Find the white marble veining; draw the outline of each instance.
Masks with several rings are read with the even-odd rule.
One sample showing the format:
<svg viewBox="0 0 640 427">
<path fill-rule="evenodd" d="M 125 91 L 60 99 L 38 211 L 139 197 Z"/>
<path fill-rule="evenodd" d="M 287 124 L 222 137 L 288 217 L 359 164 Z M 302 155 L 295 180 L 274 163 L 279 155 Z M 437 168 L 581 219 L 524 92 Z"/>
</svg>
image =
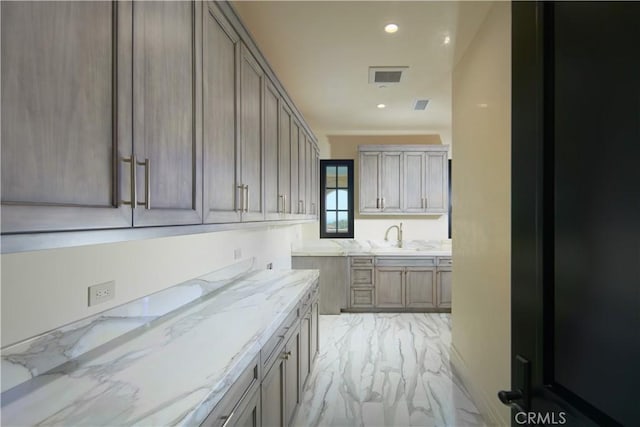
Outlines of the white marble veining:
<svg viewBox="0 0 640 427">
<path fill-rule="evenodd" d="M 201 423 L 250 362 L 307 290 L 317 282 L 318 270 L 263 271 L 246 274 L 182 307 L 150 321 L 143 326 L 93 348 L 53 369 L 7 391 L 2 394 L 2 425 L 60 424 L 65 425 L 192 425 Z M 53 345 L 65 352 L 66 341 Z M 80 341 L 69 341 L 75 349 Z"/>
<path fill-rule="evenodd" d="M 80 356 L 112 340 L 136 329 L 187 304 L 221 288 L 244 276 L 255 268 L 255 258 L 250 258 L 158 292 L 64 326 L 55 330 L 2 349 L 1 369 L 2 373 L 1 383 L 3 392 Z"/>
<path fill-rule="evenodd" d="M 319 354 L 304 391 L 301 405 L 293 425 L 301 427 L 332 426 L 392 426 L 396 427 L 409 426 L 483 426 L 484 422 L 469 395 L 451 369 L 449 353 L 451 343 L 450 314 L 404 313 L 351 313 L 335 316 L 324 315 L 320 317 L 321 346 Z"/>
<path fill-rule="evenodd" d="M 379 256 L 383 255 L 400 256 L 420 257 L 431 256 L 451 256 L 451 240 L 416 240 L 404 241 L 402 247 L 398 247 L 396 242 L 390 241 L 339 239 L 320 239 L 318 240 L 306 240 L 295 244 L 292 248 L 292 256 Z"/>
</svg>

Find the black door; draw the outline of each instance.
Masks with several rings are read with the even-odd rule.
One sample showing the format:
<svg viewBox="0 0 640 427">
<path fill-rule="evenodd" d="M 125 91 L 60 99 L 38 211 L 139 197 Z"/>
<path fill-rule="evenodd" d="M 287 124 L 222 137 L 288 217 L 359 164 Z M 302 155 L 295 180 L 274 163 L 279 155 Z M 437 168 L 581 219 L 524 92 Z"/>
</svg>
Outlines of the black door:
<svg viewBox="0 0 640 427">
<path fill-rule="evenodd" d="M 501 393 L 501 401 L 513 404 L 513 425 L 640 426 L 640 2 L 565 2 L 551 3 L 513 2 L 512 13 L 512 393 Z"/>
</svg>

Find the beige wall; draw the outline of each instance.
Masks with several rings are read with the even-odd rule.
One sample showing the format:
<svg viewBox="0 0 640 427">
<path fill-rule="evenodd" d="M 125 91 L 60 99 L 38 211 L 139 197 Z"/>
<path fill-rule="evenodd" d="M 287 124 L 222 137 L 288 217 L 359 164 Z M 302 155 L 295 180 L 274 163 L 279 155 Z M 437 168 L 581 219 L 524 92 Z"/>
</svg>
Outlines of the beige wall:
<svg viewBox="0 0 640 427">
<path fill-rule="evenodd" d="M 452 307 L 453 345 L 452 360 L 488 421 L 500 425 L 509 425 L 509 409 L 499 403 L 496 394 L 499 389 L 509 389 L 510 383 L 510 131 L 511 62 L 510 47 L 511 32 L 510 2 L 495 2 L 491 8 L 486 19 L 454 70 L 453 82 L 453 153 L 455 160 L 453 171 L 453 255 L 454 259 Z"/>
<path fill-rule="evenodd" d="M 2 347 L 36 335 L 134 299 L 150 294 L 234 262 L 234 249 L 241 249 L 241 259 L 257 257 L 257 268 L 266 268 L 266 263 L 273 262 L 275 268 L 290 268 L 290 253 L 291 243 L 300 239 L 300 225 L 271 227 L 241 231 L 229 231 L 60 249 L 1 255 L 2 327 Z M 87 286 L 111 280 L 116 280 L 115 300 L 92 307 L 87 307 Z"/>
<path fill-rule="evenodd" d="M 402 221 L 403 223 L 404 236 L 406 240 L 425 239 L 447 239 L 447 215 L 419 216 L 377 216 L 373 218 L 368 216 L 360 216 L 358 212 L 359 187 L 358 178 L 358 145 L 387 145 L 442 144 L 440 135 L 434 134 L 430 135 L 376 135 L 372 136 L 354 135 L 327 136 L 330 147 L 331 159 L 354 159 L 355 189 L 355 238 L 365 240 L 382 240 L 386 229 L 390 226 Z M 319 227 L 314 224 L 315 230 L 306 225 L 303 232 L 303 239 L 319 238 Z"/>
</svg>

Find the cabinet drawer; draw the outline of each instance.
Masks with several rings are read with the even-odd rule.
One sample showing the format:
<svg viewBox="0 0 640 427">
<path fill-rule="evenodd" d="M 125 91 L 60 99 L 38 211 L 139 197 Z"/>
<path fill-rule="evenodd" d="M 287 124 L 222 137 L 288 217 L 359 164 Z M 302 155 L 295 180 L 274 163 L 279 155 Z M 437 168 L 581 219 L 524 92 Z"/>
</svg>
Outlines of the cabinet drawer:
<svg viewBox="0 0 640 427">
<path fill-rule="evenodd" d="M 254 395 L 259 386 L 259 356 L 256 356 L 249 366 L 240 376 L 227 392 L 201 425 L 208 427 L 219 427 L 226 423 L 228 419 L 232 417 L 243 404 Z M 232 423 L 228 425 L 234 425 L 233 420 L 228 420 Z"/>
<path fill-rule="evenodd" d="M 299 311 L 302 306 L 300 303 L 289 315 L 272 336 L 263 347 L 261 351 L 261 359 L 264 372 L 266 372 L 275 359 L 275 355 L 278 353 L 277 349 L 282 346 L 290 331 L 292 331 L 299 315 Z"/>
<path fill-rule="evenodd" d="M 452 258 L 450 257 L 438 257 L 437 260 L 437 265 L 440 266 L 452 266 Z"/>
<path fill-rule="evenodd" d="M 372 267 L 374 264 L 373 257 L 351 257 L 351 265 L 354 266 L 368 266 Z"/>
<path fill-rule="evenodd" d="M 373 286 L 373 268 L 351 268 L 351 286 Z"/>
<path fill-rule="evenodd" d="M 351 307 L 373 307 L 374 297 L 374 292 L 373 288 L 351 288 Z"/>
<path fill-rule="evenodd" d="M 436 265 L 435 261 L 435 257 L 410 257 L 377 257 L 375 262 L 376 266 L 409 267 L 430 267 Z"/>
</svg>

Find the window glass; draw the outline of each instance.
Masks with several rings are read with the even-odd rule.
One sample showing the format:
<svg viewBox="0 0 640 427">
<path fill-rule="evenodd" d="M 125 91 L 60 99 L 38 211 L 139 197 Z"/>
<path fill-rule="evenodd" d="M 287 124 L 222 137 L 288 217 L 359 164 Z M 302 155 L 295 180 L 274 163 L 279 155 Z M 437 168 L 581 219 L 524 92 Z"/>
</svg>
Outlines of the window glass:
<svg viewBox="0 0 640 427">
<path fill-rule="evenodd" d="M 320 179 L 321 193 L 323 196 L 320 201 L 322 214 L 320 217 L 320 238 L 353 238 L 354 234 L 353 193 L 353 160 L 349 159 L 347 160 L 320 160 L 320 167 L 321 175 Z"/>
</svg>

